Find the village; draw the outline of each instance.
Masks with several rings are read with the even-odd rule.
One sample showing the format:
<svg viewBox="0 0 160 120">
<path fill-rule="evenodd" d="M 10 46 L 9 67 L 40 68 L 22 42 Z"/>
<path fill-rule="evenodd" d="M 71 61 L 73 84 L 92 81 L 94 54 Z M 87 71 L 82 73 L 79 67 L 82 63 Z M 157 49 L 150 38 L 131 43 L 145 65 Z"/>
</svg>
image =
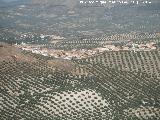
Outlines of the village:
<svg viewBox="0 0 160 120">
<path fill-rule="evenodd" d="M 23 43 L 19 45 L 15 44 L 15 46 L 23 50 L 28 51 L 29 51 L 36 54 L 40 54 L 44 56 L 51 56 L 56 58 L 67 59 L 69 60 L 74 59 L 78 59 L 87 58 L 87 57 L 102 53 L 106 51 L 134 51 L 132 52 L 141 51 L 147 51 L 156 50 L 156 43 L 152 42 L 144 44 L 135 44 L 135 43 L 118 46 L 119 45 L 109 44 L 102 46 L 104 47 L 99 47 L 91 49 L 74 49 L 66 51 L 66 50 L 51 49 L 49 49 L 43 46 L 44 45 L 33 44 L 29 44 Z"/>
</svg>

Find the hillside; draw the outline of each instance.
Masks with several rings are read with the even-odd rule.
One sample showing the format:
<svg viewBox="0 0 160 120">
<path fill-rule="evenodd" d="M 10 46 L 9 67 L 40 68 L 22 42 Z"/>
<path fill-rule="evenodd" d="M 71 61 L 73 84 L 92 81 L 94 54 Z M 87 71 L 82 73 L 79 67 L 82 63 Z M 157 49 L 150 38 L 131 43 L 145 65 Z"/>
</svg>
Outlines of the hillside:
<svg viewBox="0 0 160 120">
<path fill-rule="evenodd" d="M 59 73 L 53 73 L 46 67 L 42 65 L 37 65 L 26 63 L 19 63 L 16 65 L 12 63 L 7 63 L 6 61 L 5 66 L 1 66 L 1 71 L 3 67 L 3 71 L 1 73 L 1 78 L 4 78 L 1 80 L 2 98 L 2 104 L 3 110 L 0 118 L 6 119 L 11 118 L 19 119 L 23 118 L 36 119 L 84 119 L 82 118 L 88 119 L 92 117 L 92 119 L 113 119 L 119 118 L 123 119 L 128 118 L 144 119 L 148 117 L 152 114 L 151 120 L 158 119 L 159 115 L 159 104 L 158 81 L 147 76 L 142 74 L 139 78 L 139 74 L 126 73 L 115 71 L 113 72 L 104 68 L 104 72 L 99 73 L 100 68 L 99 70 L 98 66 L 90 69 L 95 72 L 95 77 L 89 78 L 82 78 L 80 79 L 70 75 Z M 110 71 L 111 72 L 106 74 L 105 70 Z M 39 66 L 41 66 L 41 69 L 36 68 Z M 136 113 L 140 113 L 138 117 Z M 124 79 L 123 74 L 126 74 Z M 136 76 L 136 81 L 134 80 Z M 149 83 L 148 81 L 153 81 Z M 143 77 L 143 80 L 140 78 Z M 145 117 L 143 114 L 144 111 Z"/>
<path fill-rule="evenodd" d="M 160 120 L 160 0 L 105 0 L 107 1 L 95 0 L 79 0 L 0 0 L 0 120 Z"/>
<path fill-rule="evenodd" d="M 21 61 L 34 62 L 36 60 L 32 57 L 31 57 L 23 55 L 22 51 L 17 48 L 16 48 L 11 45 L 3 43 L 0 43 L 0 60 L 1 62 L 4 61 L 14 60 Z"/>
<path fill-rule="evenodd" d="M 62 63 L 66 64 L 67 61 L 63 61 L 60 65 L 57 64 L 58 60 L 54 63 L 54 58 L 47 58 L 43 56 L 39 55 L 32 54 L 24 51 L 18 50 L 12 46 L 2 44 L 0 47 L 1 51 L 1 57 L 4 60 L 0 62 L 0 75 L 1 103 L 1 112 L 0 117 L 5 120 L 6 119 L 31 119 L 40 120 L 38 119 L 46 120 L 44 119 L 53 120 L 90 120 L 88 119 L 97 120 L 107 120 L 105 119 L 114 120 L 125 120 L 123 119 L 130 120 L 134 119 L 139 120 L 143 119 L 145 120 L 149 119 L 152 120 L 159 119 L 160 114 L 160 110 L 159 108 L 160 104 L 159 88 L 160 78 L 154 77 L 142 72 L 133 72 L 121 70 L 116 69 L 108 67 L 103 63 L 96 63 L 82 62 L 72 61 L 76 65 L 74 69 L 78 72 L 61 71 L 57 69 L 57 67 L 48 64 L 46 61 L 49 60 L 58 66 L 63 67 Z M 17 55 L 19 59 L 11 59 L 13 55 Z M 3 54 L 4 51 L 7 54 Z M 34 60 L 32 62 L 29 60 Z"/>
<path fill-rule="evenodd" d="M 1 41 L 0 46 L 0 62 L 4 62 L 3 61 L 7 62 L 11 61 L 16 62 L 21 62 L 36 63 L 40 63 L 45 64 L 56 69 L 68 72 L 74 71 L 74 65 L 75 67 L 74 63 L 71 62 L 66 60 L 65 61 L 63 60 L 56 59 L 54 58 L 44 57 L 40 55 L 38 55 L 28 52 L 26 52 L 18 48 L 13 45 L 8 44 L 6 43 L 2 43 Z"/>
<path fill-rule="evenodd" d="M 105 52 L 101 54 L 95 56 L 80 60 L 76 61 L 79 63 L 89 63 L 94 65 L 95 64 L 102 64 L 106 67 L 117 69 L 117 70 L 139 72 L 147 73 L 149 75 L 153 76 L 160 77 L 160 51 L 156 50 L 154 51 L 135 51 L 137 52 L 129 51 L 111 51 Z"/>
</svg>

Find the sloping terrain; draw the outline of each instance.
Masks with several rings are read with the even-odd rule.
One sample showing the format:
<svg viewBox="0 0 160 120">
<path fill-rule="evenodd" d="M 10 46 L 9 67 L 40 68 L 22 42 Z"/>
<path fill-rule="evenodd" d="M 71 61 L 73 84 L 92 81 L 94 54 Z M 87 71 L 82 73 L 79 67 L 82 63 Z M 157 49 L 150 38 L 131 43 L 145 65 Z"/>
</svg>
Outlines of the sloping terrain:
<svg viewBox="0 0 160 120">
<path fill-rule="evenodd" d="M 79 65 L 80 71 L 83 72 L 87 71 L 89 73 L 84 75 L 82 74 L 77 75 L 70 72 L 61 71 L 50 66 L 45 62 L 46 58 L 42 56 L 37 59 L 37 56 L 32 55 L 24 51 L 20 51 L 26 56 L 34 56 L 35 61 L 32 62 L 28 61 L 12 59 L 6 59 L 0 62 L 0 88 L 1 92 L 0 103 L 0 117 L 2 120 L 15 119 L 53 120 L 118 120 L 142 120 L 140 119 L 149 120 L 156 120 L 160 119 L 160 101 L 159 88 L 160 79 L 156 77 L 155 78 L 145 73 L 141 72 L 133 72 L 120 70 L 108 67 L 103 64 L 98 63 L 94 64 L 88 63 L 86 62 L 80 63 L 73 61 L 76 65 Z"/>
<path fill-rule="evenodd" d="M 4 61 L 12 60 L 25 61 L 31 62 L 34 61 L 32 62 L 36 61 L 36 59 L 30 56 L 25 56 L 20 49 L 17 48 L 12 46 L 12 45 L 7 44 L 2 42 L 0 42 L 0 61 L 1 63 L 4 59 Z"/>
<path fill-rule="evenodd" d="M 95 64 L 102 64 L 106 67 L 117 69 L 117 70 L 130 71 L 130 72 L 133 71 L 146 73 L 146 74 L 158 77 L 160 77 L 160 51 L 156 50 L 152 51 L 135 51 L 137 52 L 131 51 L 111 51 L 105 52 L 101 54 L 91 57 L 84 59 L 78 61 L 78 63 L 89 63 L 94 65 Z"/>
<path fill-rule="evenodd" d="M 14 2 L 7 2 L 4 0 L 0 0 L 0 78 L 0 120 L 160 120 L 160 53 L 159 49 L 160 43 L 160 4 L 159 0 L 152 0 L 151 4 L 144 3 L 140 4 L 108 4 L 105 6 L 87 6 L 79 5 L 80 0 L 6 0 Z M 81 57 L 71 56 L 78 53 L 77 49 L 82 52 Z M 57 50 L 63 50 L 57 54 L 53 54 Z M 33 45 L 28 48 L 27 45 Z"/>
<path fill-rule="evenodd" d="M 0 42 L 0 62 L 6 61 L 6 62 L 11 60 L 12 61 L 24 62 L 39 63 L 44 64 L 59 70 L 66 71 L 66 72 L 69 71 L 69 72 L 74 71 L 74 67 L 76 65 L 72 62 L 67 60 L 62 60 L 56 59 L 52 57 L 47 57 L 47 56 L 45 57 L 41 55 L 31 53 L 31 52 L 24 51 L 18 48 L 13 45 L 8 44 L 6 43 Z"/>
</svg>

